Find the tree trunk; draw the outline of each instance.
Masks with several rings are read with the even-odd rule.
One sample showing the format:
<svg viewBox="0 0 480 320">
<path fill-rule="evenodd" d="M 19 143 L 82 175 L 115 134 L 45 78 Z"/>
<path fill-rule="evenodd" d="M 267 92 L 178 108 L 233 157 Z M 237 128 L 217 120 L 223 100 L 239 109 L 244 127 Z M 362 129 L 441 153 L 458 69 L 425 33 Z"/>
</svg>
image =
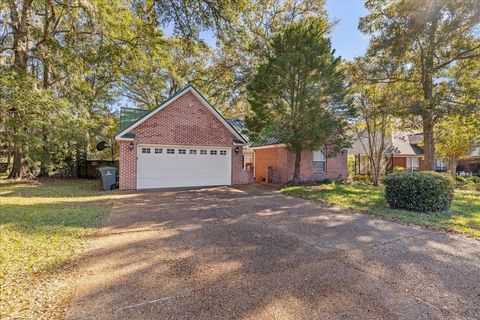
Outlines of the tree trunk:
<svg viewBox="0 0 480 320">
<path fill-rule="evenodd" d="M 434 130 L 433 115 L 431 111 L 425 111 L 422 116 L 423 124 L 424 147 L 423 145 L 424 153 L 424 165 L 426 170 L 435 171 L 435 157 L 434 134 Z"/>
<path fill-rule="evenodd" d="M 293 180 L 293 184 L 295 184 L 295 185 L 300 183 L 300 177 L 301 159 L 301 152 L 296 152 L 295 155 L 295 162 Z"/>
<path fill-rule="evenodd" d="M 18 138 L 14 136 L 13 143 L 14 143 L 13 158 L 13 163 L 12 168 L 9 174 L 8 179 L 14 179 L 31 178 L 28 171 L 28 167 L 25 162 L 23 143 L 19 142 Z"/>
<path fill-rule="evenodd" d="M 32 0 L 25 0 L 21 8 L 21 12 L 19 12 L 16 2 L 12 0 L 10 3 L 10 11 L 12 23 L 13 35 L 14 63 L 14 69 L 21 75 L 27 74 L 28 60 L 28 30 L 29 26 L 28 21 L 32 4 Z M 11 179 L 21 179 L 26 177 L 30 178 L 30 174 L 29 169 L 25 162 L 25 143 L 21 137 L 20 129 L 16 129 L 13 134 L 13 165 L 8 178 Z M 21 118 L 21 114 L 18 112 L 14 112 L 13 117 L 20 118 L 19 123 L 22 123 Z"/>
<path fill-rule="evenodd" d="M 8 146 L 7 160 L 6 165 L 6 171 L 7 173 L 10 168 L 12 157 L 12 152 L 10 148 L 10 143 Z"/>
<path fill-rule="evenodd" d="M 8 177 L 10 179 L 21 179 L 25 177 L 29 176 L 29 172 L 28 168 L 25 164 L 24 143 L 22 139 L 14 135 L 13 140 L 13 165 Z"/>
<path fill-rule="evenodd" d="M 422 85 L 424 102 L 422 114 L 421 113 L 422 119 L 424 142 L 424 165 L 426 170 L 435 171 L 435 157 L 434 134 L 433 130 L 434 128 L 434 116 L 433 111 L 435 106 L 435 102 L 433 98 L 433 90 L 434 86 L 433 71 L 435 52 L 434 44 L 435 42 L 435 34 L 437 27 L 438 20 L 436 18 L 430 27 L 428 42 L 429 40 L 429 45 L 425 55 L 421 57 L 422 61 Z"/>
<path fill-rule="evenodd" d="M 41 159 L 39 177 L 48 177 L 49 173 L 48 170 L 48 166 L 51 161 L 50 157 L 48 129 L 43 125 L 42 132 L 43 143 L 42 148 L 42 155 Z M 44 61 L 43 81 L 43 85 L 44 89 L 50 89 L 50 65 L 48 61 Z"/>
<path fill-rule="evenodd" d="M 42 152 L 42 157 L 40 165 L 40 171 L 38 175 L 38 177 L 48 177 L 49 174 L 48 170 L 48 166 L 50 163 L 50 157 L 48 145 L 48 136 L 47 129 L 43 127 L 42 132 L 43 139 Z"/>
<path fill-rule="evenodd" d="M 377 156 L 374 156 L 374 158 L 372 158 L 371 165 L 372 169 L 371 173 L 372 183 L 374 186 L 378 186 L 379 184 L 380 168 L 380 164 L 381 160 L 379 160 Z M 381 154 L 379 154 L 379 157 L 381 157 Z"/>
<path fill-rule="evenodd" d="M 456 176 L 456 169 L 458 165 L 458 159 L 452 159 L 448 161 L 448 170 L 450 174 L 454 177 Z"/>
<path fill-rule="evenodd" d="M 14 66 L 16 70 L 20 73 L 26 73 L 27 71 L 27 43 L 28 39 L 26 31 L 22 30 L 14 33 Z"/>
</svg>

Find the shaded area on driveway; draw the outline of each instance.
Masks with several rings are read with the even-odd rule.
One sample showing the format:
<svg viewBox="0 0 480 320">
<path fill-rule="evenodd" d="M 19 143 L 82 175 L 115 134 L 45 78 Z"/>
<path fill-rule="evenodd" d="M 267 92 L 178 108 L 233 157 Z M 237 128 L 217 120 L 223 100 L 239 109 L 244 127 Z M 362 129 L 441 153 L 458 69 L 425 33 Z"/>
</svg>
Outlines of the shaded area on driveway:
<svg viewBox="0 0 480 320">
<path fill-rule="evenodd" d="M 480 246 L 478 241 L 459 236 L 402 225 L 363 214 L 356 214 L 304 200 L 283 196 L 265 186 L 252 185 L 239 188 L 224 187 L 187 190 L 147 191 L 116 202 L 107 227 L 92 244 L 93 248 L 81 262 L 82 275 L 78 282 L 78 292 L 67 315 L 70 319 L 118 319 L 122 318 L 151 319 L 322 319 L 368 318 L 399 319 L 480 318 Z"/>
</svg>

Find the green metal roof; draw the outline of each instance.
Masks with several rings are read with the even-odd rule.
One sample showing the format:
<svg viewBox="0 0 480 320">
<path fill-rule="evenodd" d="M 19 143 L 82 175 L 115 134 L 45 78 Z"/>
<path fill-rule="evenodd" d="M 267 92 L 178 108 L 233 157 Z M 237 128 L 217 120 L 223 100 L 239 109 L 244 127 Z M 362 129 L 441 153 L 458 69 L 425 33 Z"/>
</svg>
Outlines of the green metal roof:
<svg viewBox="0 0 480 320">
<path fill-rule="evenodd" d="M 137 136 L 136 135 L 132 133 L 124 133 L 126 134 L 122 135 L 122 138 L 133 139 Z"/>
<path fill-rule="evenodd" d="M 245 122 L 244 120 L 234 119 L 226 119 L 227 123 L 235 129 L 235 131 L 239 133 L 244 139 L 244 140 L 248 142 L 248 139 L 246 135 L 246 127 Z"/>
<path fill-rule="evenodd" d="M 266 135 L 268 136 L 261 137 L 253 141 L 248 145 L 251 147 L 258 147 L 272 145 L 278 144 L 282 143 L 281 139 L 273 135 Z"/>
<path fill-rule="evenodd" d="M 120 132 L 124 130 L 129 127 L 141 118 L 145 116 L 145 115 L 149 113 L 149 110 L 132 108 L 122 107 L 120 113 Z"/>
<path fill-rule="evenodd" d="M 227 122 L 238 132 L 239 132 L 246 141 L 249 142 L 249 147 L 258 147 L 279 144 L 283 142 L 277 137 L 273 134 L 265 134 L 264 136 L 260 137 L 253 141 L 249 141 L 247 136 L 246 133 L 246 124 L 244 120 L 234 119 L 226 119 Z"/>
</svg>

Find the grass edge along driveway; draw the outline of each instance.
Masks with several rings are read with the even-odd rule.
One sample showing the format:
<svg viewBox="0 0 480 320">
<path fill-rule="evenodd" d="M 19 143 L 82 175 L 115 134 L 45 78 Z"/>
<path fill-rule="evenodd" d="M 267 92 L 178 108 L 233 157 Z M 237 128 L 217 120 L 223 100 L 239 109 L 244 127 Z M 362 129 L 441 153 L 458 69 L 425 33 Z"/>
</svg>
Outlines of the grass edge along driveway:
<svg viewBox="0 0 480 320">
<path fill-rule="evenodd" d="M 399 221 L 423 226 L 431 229 L 451 231 L 468 235 L 473 237 L 480 238 L 480 191 L 458 190 L 455 191 L 455 197 L 451 207 L 451 212 L 444 212 L 431 214 L 427 214 L 389 208 L 384 196 L 384 189 L 382 185 L 378 187 L 365 185 L 352 185 L 334 183 L 315 186 L 304 186 L 288 187 L 280 190 L 285 194 L 310 200 L 317 201 L 361 212 L 370 213 L 382 217 L 390 218 Z"/>
<path fill-rule="evenodd" d="M 10 183 L 0 180 L 0 319 L 20 318 L 39 319 L 61 318 L 63 313 L 63 305 L 68 299 L 68 265 L 85 247 L 86 240 L 95 233 L 108 215 L 113 199 L 119 196 L 117 192 L 106 192 L 98 191 L 98 183 L 94 181 L 70 180 L 51 180 L 39 182 L 25 183 Z"/>
</svg>

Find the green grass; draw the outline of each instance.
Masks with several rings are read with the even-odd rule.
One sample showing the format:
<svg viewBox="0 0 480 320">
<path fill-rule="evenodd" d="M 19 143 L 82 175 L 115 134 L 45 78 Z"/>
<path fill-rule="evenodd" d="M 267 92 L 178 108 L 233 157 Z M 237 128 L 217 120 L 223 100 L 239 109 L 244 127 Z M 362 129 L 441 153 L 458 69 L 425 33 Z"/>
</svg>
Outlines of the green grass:
<svg viewBox="0 0 480 320">
<path fill-rule="evenodd" d="M 451 207 L 451 212 L 446 212 L 431 214 L 425 214 L 402 210 L 396 210 L 389 208 L 384 197 L 384 188 L 364 185 L 324 184 L 325 185 L 306 187 L 307 186 L 291 187 L 282 189 L 283 192 L 289 195 L 326 203 L 350 209 L 361 212 L 367 212 L 376 215 L 423 226 L 434 229 L 440 229 L 462 233 L 475 237 L 480 237 L 480 191 L 456 190 L 454 200 Z"/>
<path fill-rule="evenodd" d="M 117 193 L 97 191 L 97 183 L 90 181 L 66 181 L 47 180 L 43 183 L 12 183 L 0 182 L 0 318 L 52 318 L 55 311 L 55 300 L 59 298 L 63 291 L 64 282 L 62 278 L 69 261 L 81 251 L 88 236 L 92 235 L 108 214 L 112 199 L 118 196 Z"/>
</svg>

